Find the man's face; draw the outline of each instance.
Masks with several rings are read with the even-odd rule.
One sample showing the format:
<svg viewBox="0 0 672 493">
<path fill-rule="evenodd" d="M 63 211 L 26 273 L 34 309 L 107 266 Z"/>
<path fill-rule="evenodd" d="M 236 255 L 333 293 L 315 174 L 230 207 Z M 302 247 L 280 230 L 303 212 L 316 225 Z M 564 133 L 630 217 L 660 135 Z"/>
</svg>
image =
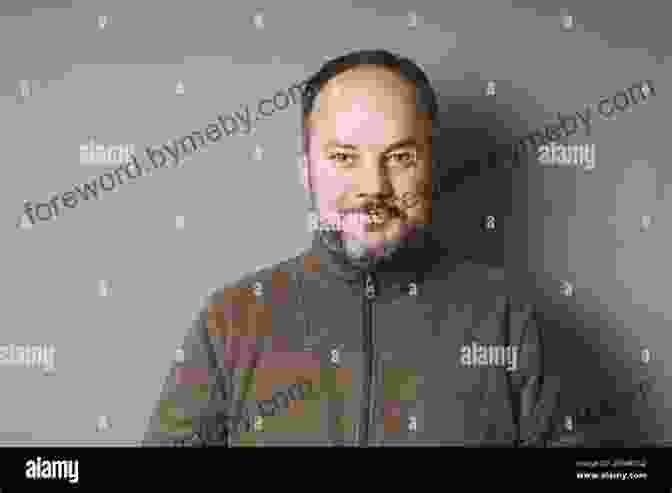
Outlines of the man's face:
<svg viewBox="0 0 672 493">
<path fill-rule="evenodd" d="M 318 96 L 309 124 L 308 168 L 304 169 L 304 182 L 313 189 L 322 227 L 327 224 L 338 231 L 350 259 L 373 263 L 392 254 L 408 236 L 431 221 L 431 123 L 425 115 L 418 112 L 415 86 L 395 73 L 378 67 L 359 67 L 338 75 L 326 84 Z"/>
</svg>

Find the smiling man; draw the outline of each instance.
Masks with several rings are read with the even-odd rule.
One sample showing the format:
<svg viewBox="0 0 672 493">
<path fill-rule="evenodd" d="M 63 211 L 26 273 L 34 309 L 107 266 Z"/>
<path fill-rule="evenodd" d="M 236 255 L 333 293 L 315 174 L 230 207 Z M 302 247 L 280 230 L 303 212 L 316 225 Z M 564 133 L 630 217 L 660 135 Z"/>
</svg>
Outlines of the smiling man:
<svg viewBox="0 0 672 493">
<path fill-rule="evenodd" d="M 438 164 L 431 147 L 438 129 L 436 96 L 426 76 L 414 63 L 382 50 L 354 52 L 326 64 L 308 83 L 301 103 L 305 158 L 301 174 L 315 219 L 313 244 L 300 255 L 249 275 L 212 294 L 191 327 L 149 422 L 145 444 L 204 443 L 226 445 L 333 445 L 356 446 L 385 445 L 543 445 L 550 430 L 553 399 L 545 399 L 540 332 L 531 306 L 518 299 L 519 292 L 501 269 L 479 265 L 438 244 L 431 207 L 438 192 L 432 181 Z M 464 347 L 489 347 L 493 354 L 516 354 L 515 364 L 494 358 L 465 361 Z"/>
</svg>

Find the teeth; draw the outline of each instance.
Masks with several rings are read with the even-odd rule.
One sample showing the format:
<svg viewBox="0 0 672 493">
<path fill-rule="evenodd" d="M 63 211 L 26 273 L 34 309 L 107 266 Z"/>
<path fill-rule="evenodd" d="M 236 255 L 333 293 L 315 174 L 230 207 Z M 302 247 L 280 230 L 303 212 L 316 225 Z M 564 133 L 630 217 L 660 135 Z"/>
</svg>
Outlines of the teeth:
<svg viewBox="0 0 672 493">
<path fill-rule="evenodd" d="M 385 219 L 385 215 L 383 211 L 377 210 L 379 211 L 373 211 L 368 215 L 369 221 L 370 222 L 374 224 L 381 224 L 383 223 Z"/>
</svg>

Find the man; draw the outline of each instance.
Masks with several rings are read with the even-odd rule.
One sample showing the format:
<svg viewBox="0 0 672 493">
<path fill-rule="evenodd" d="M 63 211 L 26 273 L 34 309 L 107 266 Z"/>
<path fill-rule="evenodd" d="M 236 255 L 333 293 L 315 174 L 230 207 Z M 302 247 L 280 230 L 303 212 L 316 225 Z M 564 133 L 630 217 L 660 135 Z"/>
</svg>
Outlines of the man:
<svg viewBox="0 0 672 493">
<path fill-rule="evenodd" d="M 304 183 L 317 219 L 312 246 L 299 256 L 247 276 L 212 295 L 185 339 L 183 360 L 174 364 L 151 419 L 145 444 L 205 443 L 213 445 L 536 445 L 544 444 L 550 425 L 548 403 L 539 401 L 543 382 L 540 335 L 531 307 L 513 296 L 513 287 L 498 269 L 481 266 L 439 246 L 432 232 L 433 167 L 432 140 L 438 126 L 436 97 L 424 72 L 410 61 L 381 50 L 356 52 L 329 62 L 309 81 L 303 95 Z"/>
</svg>

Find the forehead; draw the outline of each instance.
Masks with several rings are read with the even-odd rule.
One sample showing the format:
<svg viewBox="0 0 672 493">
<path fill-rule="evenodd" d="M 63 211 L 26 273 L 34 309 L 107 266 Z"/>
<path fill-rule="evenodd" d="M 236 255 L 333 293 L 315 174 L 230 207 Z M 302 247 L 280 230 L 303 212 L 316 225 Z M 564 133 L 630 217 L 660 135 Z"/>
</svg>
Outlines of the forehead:
<svg viewBox="0 0 672 493">
<path fill-rule="evenodd" d="M 385 68 L 364 66 L 341 73 L 328 82 L 317 96 L 315 108 L 309 119 L 310 125 L 314 132 L 325 138 L 334 138 L 344 141 L 358 140 L 362 143 L 383 144 L 392 139 L 401 139 L 421 133 L 426 130 L 426 117 L 418 112 L 416 88 L 414 83 L 403 78 L 400 74 Z"/>
</svg>

